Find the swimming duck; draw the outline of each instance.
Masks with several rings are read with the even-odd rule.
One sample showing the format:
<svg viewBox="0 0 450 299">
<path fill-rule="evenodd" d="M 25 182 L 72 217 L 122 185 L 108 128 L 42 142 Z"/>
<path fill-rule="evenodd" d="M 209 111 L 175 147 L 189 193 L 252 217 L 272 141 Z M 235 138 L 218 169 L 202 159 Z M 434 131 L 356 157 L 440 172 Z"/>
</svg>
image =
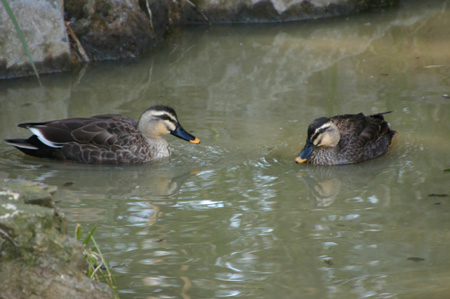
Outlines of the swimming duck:
<svg viewBox="0 0 450 299">
<path fill-rule="evenodd" d="M 308 127 L 306 144 L 299 155 L 295 160 L 298 163 L 307 163 L 317 165 L 327 165 L 350 164 L 360 162 L 378 157 L 386 153 L 393 137 L 397 134 L 391 129 L 389 123 L 385 121 L 383 115 L 392 111 L 365 116 L 364 113 L 339 115 L 328 118 L 326 117 L 316 118 Z"/>
<path fill-rule="evenodd" d="M 34 134 L 27 139 L 5 139 L 7 143 L 12 145 L 26 154 L 37 157 L 92 164 L 141 163 L 170 156 L 169 143 L 160 135 L 170 134 L 195 144 L 200 143 L 199 139 L 186 132 L 180 124 L 174 109 L 163 105 L 153 105 L 142 114 L 138 122 L 125 116 L 115 114 L 97 115 L 87 118 L 74 118 L 32 123 L 22 123 L 17 126 L 28 129 Z"/>
</svg>

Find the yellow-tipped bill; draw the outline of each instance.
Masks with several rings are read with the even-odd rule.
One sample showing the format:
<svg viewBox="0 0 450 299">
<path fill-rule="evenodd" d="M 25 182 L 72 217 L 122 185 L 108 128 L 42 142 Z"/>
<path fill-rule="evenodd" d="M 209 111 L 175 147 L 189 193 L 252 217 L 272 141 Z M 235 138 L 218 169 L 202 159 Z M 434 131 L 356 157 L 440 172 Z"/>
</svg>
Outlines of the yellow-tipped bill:
<svg viewBox="0 0 450 299">
<path fill-rule="evenodd" d="M 189 140 L 189 142 L 195 144 L 199 144 L 200 142 L 199 138 L 195 137 L 195 139 L 193 140 Z"/>
<path fill-rule="evenodd" d="M 177 123 L 177 128 L 173 131 L 172 131 L 169 133 L 177 137 L 190 142 L 191 143 L 196 144 L 200 143 L 200 140 L 196 137 L 190 134 L 183 129 L 179 123 Z"/>
<path fill-rule="evenodd" d="M 298 156 L 297 158 L 296 156 L 295 162 L 298 163 L 303 163 L 307 161 L 307 159 L 302 159 L 302 158 Z"/>
</svg>

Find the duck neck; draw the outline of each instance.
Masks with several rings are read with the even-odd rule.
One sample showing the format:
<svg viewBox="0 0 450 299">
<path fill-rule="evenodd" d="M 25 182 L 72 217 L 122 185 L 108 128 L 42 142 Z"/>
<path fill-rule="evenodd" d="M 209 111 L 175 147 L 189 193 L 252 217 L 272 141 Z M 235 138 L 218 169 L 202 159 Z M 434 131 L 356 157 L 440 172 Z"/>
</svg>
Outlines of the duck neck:
<svg viewBox="0 0 450 299">
<path fill-rule="evenodd" d="M 171 153 L 169 145 L 167 141 L 162 137 L 157 136 L 159 137 L 146 137 L 146 140 L 151 154 L 152 154 L 153 158 L 164 158 L 170 156 Z"/>
</svg>

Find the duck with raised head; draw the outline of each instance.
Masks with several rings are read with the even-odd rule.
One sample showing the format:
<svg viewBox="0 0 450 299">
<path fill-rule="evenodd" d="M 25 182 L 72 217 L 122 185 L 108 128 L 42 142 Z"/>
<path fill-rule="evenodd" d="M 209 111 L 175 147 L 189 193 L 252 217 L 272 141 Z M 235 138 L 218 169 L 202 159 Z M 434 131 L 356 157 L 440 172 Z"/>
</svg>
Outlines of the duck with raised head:
<svg viewBox="0 0 450 299">
<path fill-rule="evenodd" d="M 316 165 L 333 165 L 357 163 L 378 157 L 386 153 L 391 142 L 396 133 L 384 119 L 383 115 L 393 111 L 374 114 L 367 116 L 362 113 L 339 115 L 331 117 L 323 117 L 315 119 L 308 127 L 306 144 L 299 155 L 295 160 L 298 163 L 306 163 Z"/>
<path fill-rule="evenodd" d="M 106 164 L 141 163 L 169 156 L 171 152 L 168 143 L 161 135 L 170 134 L 195 144 L 200 143 L 199 139 L 185 131 L 179 122 L 175 110 L 169 106 L 159 105 L 153 105 L 143 112 L 138 122 L 125 116 L 114 114 L 97 115 L 86 118 L 73 118 L 41 122 L 19 124 L 18 126 L 29 130 L 34 134 L 27 139 L 4 139 L 7 143 L 14 146 L 26 154 L 42 158 L 49 158 L 67 161 L 91 164 Z"/>
</svg>

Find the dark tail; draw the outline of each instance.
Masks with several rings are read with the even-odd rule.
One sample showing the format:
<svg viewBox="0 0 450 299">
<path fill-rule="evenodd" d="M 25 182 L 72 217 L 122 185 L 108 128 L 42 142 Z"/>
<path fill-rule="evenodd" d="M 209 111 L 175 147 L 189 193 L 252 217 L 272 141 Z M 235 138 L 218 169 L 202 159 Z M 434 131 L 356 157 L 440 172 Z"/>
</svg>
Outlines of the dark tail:
<svg viewBox="0 0 450 299">
<path fill-rule="evenodd" d="M 374 118 L 375 118 L 379 119 L 384 120 L 384 119 L 383 115 L 386 114 L 392 113 L 394 111 L 388 111 L 386 112 L 378 113 L 370 115 L 369 116 L 369 117 Z"/>
<path fill-rule="evenodd" d="M 27 139 L 5 139 L 5 142 L 15 147 L 24 153 L 33 156 L 43 158 L 53 158 L 54 154 L 57 149 L 47 146 L 41 142 L 39 140 L 36 135 L 33 135 Z"/>
<path fill-rule="evenodd" d="M 27 139 L 4 139 L 5 142 L 19 149 L 38 150 L 39 148 L 34 145 L 30 143 L 29 143 Z"/>
</svg>

